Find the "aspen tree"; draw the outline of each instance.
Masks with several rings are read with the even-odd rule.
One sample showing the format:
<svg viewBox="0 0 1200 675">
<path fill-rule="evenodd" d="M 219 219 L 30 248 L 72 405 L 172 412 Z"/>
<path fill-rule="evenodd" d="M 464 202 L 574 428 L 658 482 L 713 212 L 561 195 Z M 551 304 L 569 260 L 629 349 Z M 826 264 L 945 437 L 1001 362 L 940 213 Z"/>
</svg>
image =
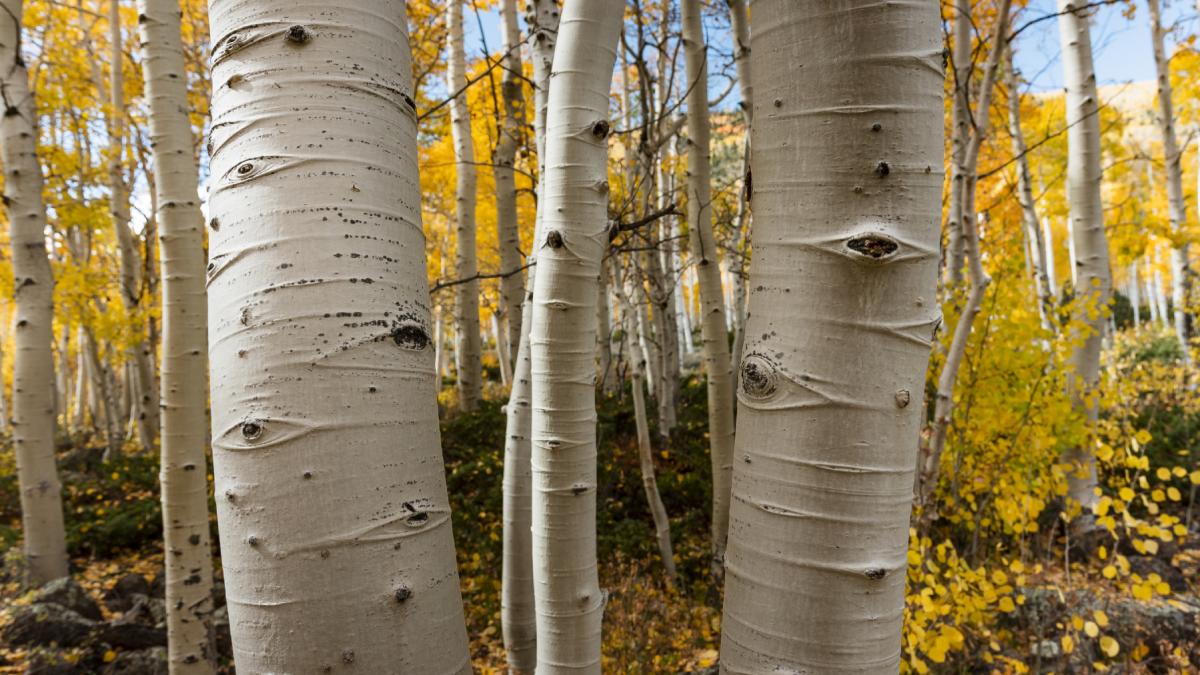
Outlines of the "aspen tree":
<svg viewBox="0 0 1200 675">
<path fill-rule="evenodd" d="M 464 86 L 467 80 L 463 26 L 462 0 L 451 0 L 447 3 L 448 49 L 447 86 L 453 97 L 450 104 L 451 124 L 456 166 L 455 210 L 456 254 L 456 273 L 461 282 L 456 289 L 455 316 L 457 385 L 460 409 L 469 412 L 477 409 L 481 397 L 482 375 L 481 357 L 482 343 L 479 310 L 479 288 L 476 246 L 476 194 L 477 174 L 471 125 L 471 115 Z"/>
<path fill-rule="evenodd" d="M 21 49 L 23 9 L 21 0 L 0 0 L 0 92 L 5 108 L 0 127 L 0 161 L 4 170 L 4 203 L 9 225 L 14 307 L 13 395 L 11 425 L 21 505 L 24 546 L 30 582 L 37 585 L 68 574 L 61 491 L 54 451 L 53 276 L 45 244 L 46 214 L 42 198 L 43 178 L 37 151 L 36 110 Z"/>
<path fill-rule="evenodd" d="M 539 675 L 571 672 L 600 673 L 602 597 L 598 580 L 596 556 L 596 509 L 595 306 L 601 261 L 608 242 L 606 164 L 610 91 L 624 11 L 623 0 L 569 0 L 564 7 L 553 64 L 546 127 L 542 230 L 534 245 L 538 252 L 530 341 L 532 361 L 532 513 L 534 586 L 537 617 Z"/>
<path fill-rule="evenodd" d="M 532 390 L 530 329 L 533 313 L 533 297 L 537 268 L 531 265 L 521 310 L 523 315 L 512 386 L 506 412 L 506 434 L 502 493 L 503 507 L 503 536 L 501 603 L 501 627 L 510 672 L 514 675 L 534 674 L 537 664 L 537 632 L 533 580 L 532 540 L 531 407 Z M 539 166 L 539 194 L 543 194 L 545 179 L 545 130 L 550 79 L 559 21 L 559 10 L 555 0 L 532 0 L 528 7 L 527 22 L 530 28 L 535 91 L 535 141 Z M 545 209 L 543 204 L 538 205 L 533 242 L 540 241 L 541 225 Z M 536 248 L 530 252 L 530 262 L 536 262 Z"/>
<path fill-rule="evenodd" d="M 1181 346 L 1185 365 L 1190 370 L 1192 363 L 1190 344 L 1189 318 L 1187 308 L 1191 277 L 1189 258 L 1189 242 L 1185 233 L 1187 217 L 1182 184 L 1182 151 L 1179 147 L 1175 127 L 1172 85 L 1170 81 L 1170 61 L 1166 55 L 1164 45 L 1165 31 L 1163 27 L 1159 0 L 1147 0 L 1152 36 L 1152 44 L 1156 68 L 1158 108 L 1157 122 L 1162 139 L 1171 244 L 1172 300 L 1174 329 Z"/>
<path fill-rule="evenodd" d="M 109 0 L 109 18 L 111 58 L 109 130 L 110 152 L 108 177 L 109 181 L 112 223 L 116 237 L 120 272 L 120 297 L 127 312 L 134 315 L 139 311 L 140 297 L 139 270 L 141 259 L 136 250 L 133 233 L 129 229 L 130 217 L 129 194 L 125 181 L 123 160 L 127 110 L 124 94 L 123 64 L 124 60 L 123 39 L 120 21 L 120 0 Z M 135 378 L 129 382 L 129 388 L 136 392 L 136 397 L 131 401 L 135 408 L 139 440 L 144 448 L 152 448 L 157 441 L 159 430 L 159 406 L 157 386 L 149 349 L 144 336 L 144 321 L 139 318 L 135 326 L 135 337 L 127 350 Z"/>
<path fill-rule="evenodd" d="M 500 250 L 500 269 L 507 275 L 500 280 L 501 304 L 507 331 L 505 342 L 515 351 L 520 340 L 522 318 L 521 307 L 524 295 L 524 282 L 519 270 L 522 260 L 517 211 L 517 197 L 514 168 L 517 148 L 522 137 L 524 114 L 523 69 L 520 48 L 522 42 L 517 21 L 517 0 L 501 0 L 500 7 L 504 55 L 501 93 L 503 106 L 501 130 L 495 150 L 494 177 L 496 187 L 497 231 Z M 506 351 L 510 366 L 514 356 Z"/>
<path fill-rule="evenodd" d="M 161 479 L 166 560 L 166 588 L 169 662 L 173 673 L 214 673 L 216 649 L 211 620 L 213 580 L 208 503 L 207 464 L 207 320 L 203 218 L 199 205 L 197 165 L 193 157 L 193 135 L 186 104 L 186 82 L 179 74 L 185 72 L 179 4 L 171 0 L 138 0 L 146 95 L 149 105 L 149 133 L 153 156 L 163 300 Z"/>
<path fill-rule="evenodd" d="M 704 37 L 700 0 L 681 0 L 681 17 L 687 75 L 688 135 L 687 204 L 690 250 L 697 276 L 701 308 L 701 330 L 706 379 L 713 497 L 711 530 L 714 574 L 720 574 L 724 559 L 729 519 L 730 484 L 733 460 L 734 430 L 734 391 L 718 253 L 713 235 L 708 104 L 708 52 Z"/>
<path fill-rule="evenodd" d="M 758 0 L 752 9 L 751 56 L 757 100 L 752 144 L 755 261 L 750 274 L 751 306 L 740 378 L 738 428 L 720 662 L 722 673 L 896 673 L 899 667 L 909 518 L 925 370 L 938 314 L 937 291 L 943 123 L 941 34 L 937 2 L 878 3 L 868 0 Z"/>
<path fill-rule="evenodd" d="M 236 667 L 245 673 L 320 673 L 351 668 L 362 673 L 470 673 L 470 666 L 439 436 L 427 281 L 416 156 L 416 114 L 404 3 L 399 0 L 338 0 L 302 6 L 287 0 L 214 0 L 209 4 L 213 39 L 213 112 L 209 290 L 214 462 L 222 554 Z"/>
<path fill-rule="evenodd" d="M 965 251 L 964 222 L 962 203 L 968 175 L 968 171 L 965 165 L 965 153 L 970 134 L 970 76 L 973 70 L 972 29 L 972 9 L 971 0 L 953 0 L 952 37 L 953 93 L 951 127 L 951 179 L 947 220 L 948 240 L 944 254 L 945 278 L 947 286 L 955 286 L 961 284 Z"/>
<path fill-rule="evenodd" d="M 1089 11 L 1070 0 L 1058 0 L 1059 22 L 1066 93 L 1066 120 L 1068 140 L 1067 184 L 1075 295 L 1077 307 L 1075 321 L 1082 325 L 1082 335 L 1071 357 L 1073 368 L 1069 381 L 1074 407 L 1086 415 L 1089 432 L 1094 430 L 1099 415 L 1099 402 L 1095 390 L 1099 383 L 1102 340 L 1106 327 L 1111 285 L 1107 236 L 1105 230 L 1101 186 L 1102 178 L 1099 106 L 1089 27 Z M 1086 513 L 1095 502 L 1096 466 L 1090 443 L 1085 442 L 1065 451 L 1063 459 L 1073 467 L 1068 470 L 1068 496 L 1081 505 Z"/>
</svg>

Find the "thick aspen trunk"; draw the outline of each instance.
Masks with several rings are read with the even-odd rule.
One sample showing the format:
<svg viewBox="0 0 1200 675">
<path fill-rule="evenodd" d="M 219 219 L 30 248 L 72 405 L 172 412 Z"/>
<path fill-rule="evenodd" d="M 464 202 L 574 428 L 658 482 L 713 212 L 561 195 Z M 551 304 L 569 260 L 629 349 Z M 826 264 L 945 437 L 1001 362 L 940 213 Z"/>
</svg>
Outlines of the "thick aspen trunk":
<svg viewBox="0 0 1200 675">
<path fill-rule="evenodd" d="M 597 285 L 601 262 L 608 240 L 607 205 L 607 151 L 609 95 L 625 4 L 620 0 L 570 0 L 564 8 L 554 60 L 546 126 L 542 232 L 532 248 L 539 250 L 531 331 L 532 377 L 533 566 L 537 617 L 539 675 L 600 672 L 601 619 L 604 602 L 599 586 L 596 559 L 596 419 L 594 377 Z"/>
<path fill-rule="evenodd" d="M 137 397 L 129 402 L 136 407 L 137 432 L 143 448 L 152 449 L 157 441 L 159 430 L 159 407 L 153 365 L 149 357 L 149 349 L 145 344 L 145 326 L 139 315 L 140 295 L 139 274 L 141 259 L 136 249 L 133 233 L 129 230 L 130 216 L 129 195 L 124 176 L 124 147 L 126 107 L 124 95 L 123 65 L 124 61 L 123 40 L 120 22 L 120 0 L 109 0 L 109 21 L 111 54 L 109 148 L 108 182 L 110 189 L 111 217 L 116 238 L 119 262 L 120 296 L 126 311 L 137 320 L 134 325 L 135 335 L 126 352 L 127 358 L 133 365 L 133 374 L 136 379 L 130 382 L 129 390 L 139 392 Z"/>
<path fill-rule="evenodd" d="M 501 604 L 501 627 L 510 673 L 514 675 L 532 675 L 536 670 L 538 655 L 537 624 L 533 584 L 532 534 L 531 407 L 532 388 L 530 328 L 532 324 L 534 292 L 537 266 L 530 266 L 521 311 L 523 315 L 510 396 L 506 412 L 506 433 L 503 484 L 503 538 Z M 559 24 L 559 10 L 556 0 L 530 0 L 526 20 L 530 28 L 535 107 L 534 125 L 539 171 L 538 197 L 545 194 L 546 124 L 551 71 Z M 535 223 L 534 242 L 529 258 L 531 263 L 536 261 L 536 242 L 540 242 L 545 206 L 539 201 Z"/>
<path fill-rule="evenodd" d="M 9 226 L 13 281 L 14 329 L 12 433 L 20 497 L 24 551 L 28 565 L 29 581 L 37 585 L 68 574 L 61 491 L 54 455 L 53 276 L 45 244 L 46 214 L 42 199 L 43 178 L 38 156 L 35 104 L 21 50 L 23 8 L 21 0 L 0 0 L 0 92 L 7 110 L 0 121 L 0 162 L 4 171 L 4 203 Z"/>
<path fill-rule="evenodd" d="M 1159 0 L 1147 0 L 1149 10 L 1157 80 L 1158 103 L 1159 107 L 1157 118 L 1163 147 L 1170 234 L 1172 246 L 1171 256 L 1173 319 L 1175 334 L 1181 345 L 1185 367 L 1190 371 L 1192 364 L 1190 345 L 1190 324 L 1187 303 L 1191 281 L 1191 272 L 1188 257 L 1189 246 L 1185 231 L 1187 220 L 1182 183 L 1182 153 L 1176 135 L 1169 61 L 1165 51 L 1163 27 Z"/>
<path fill-rule="evenodd" d="M 450 104 L 452 134 L 456 165 L 455 213 L 456 233 L 455 272 L 459 280 L 470 280 L 456 286 L 455 318 L 457 383 L 460 409 L 465 412 L 477 410 L 481 398 L 482 382 L 481 352 L 482 344 L 479 311 L 479 289 L 476 244 L 476 191 L 477 177 L 470 111 L 465 90 L 453 98 Z M 461 89 L 467 80 L 463 26 L 462 0 L 451 0 L 447 4 L 448 46 L 447 88 L 453 93 Z"/>
<path fill-rule="evenodd" d="M 500 280 L 501 301 L 507 332 L 504 341 L 515 349 L 520 340 L 522 317 L 521 306 L 524 296 L 524 278 L 518 270 L 522 264 L 522 251 L 520 242 L 514 166 L 518 146 L 522 144 L 524 121 L 523 65 L 520 48 L 521 38 L 518 26 L 516 0 L 500 0 L 500 11 L 504 52 L 502 86 L 503 120 L 495 152 L 494 173 L 497 216 L 497 235 L 501 271 L 509 275 Z M 513 357 L 510 353 L 508 357 L 510 368 Z"/>
<path fill-rule="evenodd" d="M 943 76 L 938 4 L 932 0 L 882 4 L 867 0 L 757 0 L 752 12 L 752 57 L 757 97 L 753 146 L 755 225 L 750 314 L 740 380 L 738 426 L 720 663 L 722 673 L 896 673 L 899 667 L 909 517 L 924 378 L 936 323 L 943 124 Z"/>
<path fill-rule="evenodd" d="M 701 330 L 706 379 L 713 497 L 711 526 L 712 572 L 722 574 L 728 532 L 734 437 L 734 391 L 717 246 L 713 236 L 708 105 L 708 52 L 704 37 L 700 0 L 681 0 L 681 14 L 688 87 L 688 168 L 687 203 L 690 248 L 697 275 L 701 306 Z"/>
<path fill-rule="evenodd" d="M 1067 191 L 1070 210 L 1069 221 L 1074 254 L 1072 267 L 1077 307 L 1075 321 L 1083 324 L 1085 333 L 1071 356 L 1073 367 L 1069 384 L 1075 408 L 1087 416 L 1089 434 L 1094 432 L 1099 412 L 1099 402 L 1095 390 L 1099 383 L 1100 352 L 1107 322 L 1106 311 L 1109 303 L 1111 283 L 1108 246 L 1101 195 L 1102 167 L 1099 104 L 1089 28 L 1089 13 L 1070 0 L 1058 0 L 1059 21 L 1066 92 L 1066 119 L 1068 131 Z M 1088 441 L 1068 450 L 1062 458 L 1074 468 L 1068 472 L 1068 496 L 1081 505 L 1086 513 L 1095 502 L 1096 469 L 1092 443 Z"/>
<path fill-rule="evenodd" d="M 424 239 L 421 228 L 414 97 L 404 3 L 399 0 L 335 0 L 303 6 L 287 0 L 214 0 L 210 3 L 213 43 L 213 112 L 209 292 L 213 447 L 222 554 L 236 667 L 245 673 L 324 673 L 352 668 L 361 673 L 467 673 L 471 672 L 439 437 Z"/>
</svg>

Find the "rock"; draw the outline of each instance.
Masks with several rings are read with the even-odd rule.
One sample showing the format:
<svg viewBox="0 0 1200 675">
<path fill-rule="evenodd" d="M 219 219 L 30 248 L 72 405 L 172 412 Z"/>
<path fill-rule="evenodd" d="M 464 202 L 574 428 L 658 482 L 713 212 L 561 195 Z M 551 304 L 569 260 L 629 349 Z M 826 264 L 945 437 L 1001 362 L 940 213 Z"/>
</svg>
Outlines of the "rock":
<svg viewBox="0 0 1200 675">
<path fill-rule="evenodd" d="M 136 595 L 149 596 L 151 591 L 150 584 L 142 574 L 130 573 L 118 580 L 114 586 L 105 593 L 104 600 L 107 607 L 114 612 L 125 612 L 132 608 Z"/>
<path fill-rule="evenodd" d="M 134 622 L 145 625 L 165 628 L 166 622 L 166 609 L 164 600 L 136 594 L 133 598 L 133 604 L 120 620 L 124 622 Z"/>
<path fill-rule="evenodd" d="M 1034 652 L 1037 656 L 1048 659 L 1057 659 L 1061 654 L 1061 647 L 1059 642 L 1055 640 L 1042 640 L 1036 644 Z"/>
<path fill-rule="evenodd" d="M 150 590 L 148 595 L 153 598 L 165 598 L 165 582 L 166 584 L 165 572 L 159 572 L 155 574 L 150 582 Z"/>
<path fill-rule="evenodd" d="M 156 647 L 150 649 L 120 653 L 114 661 L 106 666 L 102 673 L 106 675 L 168 675 L 168 661 L 166 649 L 162 647 Z"/>
<path fill-rule="evenodd" d="M 14 613 L 11 623 L 4 628 L 0 637 L 10 646 L 47 646 L 55 644 L 65 647 L 82 645 L 96 626 L 95 622 L 57 604 L 36 604 L 19 609 Z"/>
<path fill-rule="evenodd" d="M 119 649 L 136 650 L 167 645 L 167 634 L 164 629 L 133 622 L 127 622 L 123 620 L 111 624 L 103 625 L 94 634 L 93 639 Z"/>
<path fill-rule="evenodd" d="M 87 675 L 90 671 L 84 664 L 68 662 L 61 653 L 50 650 L 36 650 L 28 659 L 25 671 L 26 675 Z"/>
<path fill-rule="evenodd" d="M 37 593 L 33 600 L 33 604 L 55 604 L 70 610 L 85 618 L 97 621 L 103 618 L 98 604 L 72 577 L 64 577 L 45 584 Z"/>
<path fill-rule="evenodd" d="M 1136 555 L 1128 557 L 1131 570 L 1146 579 L 1152 574 L 1156 574 L 1169 585 L 1173 593 L 1185 593 L 1188 589 L 1188 584 L 1183 572 L 1165 560 L 1161 557 Z"/>
</svg>

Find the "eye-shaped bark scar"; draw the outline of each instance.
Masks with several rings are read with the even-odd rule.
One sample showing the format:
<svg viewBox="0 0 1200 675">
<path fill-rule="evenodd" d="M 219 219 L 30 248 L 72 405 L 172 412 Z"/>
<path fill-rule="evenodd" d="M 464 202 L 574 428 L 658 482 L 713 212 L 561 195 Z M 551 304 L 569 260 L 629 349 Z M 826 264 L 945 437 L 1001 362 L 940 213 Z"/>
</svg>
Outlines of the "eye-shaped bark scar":
<svg viewBox="0 0 1200 675">
<path fill-rule="evenodd" d="M 265 22 L 240 26 L 233 31 L 217 40 L 214 45 L 212 55 L 210 59 L 210 66 L 215 66 L 234 54 L 251 46 L 262 42 L 282 33 L 286 33 L 291 25 L 283 25 L 272 22 Z"/>
<path fill-rule="evenodd" d="M 741 385 L 738 391 L 739 402 L 748 407 L 758 410 L 800 409 L 833 406 L 856 408 L 866 408 L 870 407 L 840 392 L 838 383 L 808 375 L 790 373 L 770 357 L 760 351 L 749 352 L 743 359 L 741 366 Z"/>
<path fill-rule="evenodd" d="M 288 168 L 299 166 L 313 160 L 294 156 L 261 156 L 244 159 L 229 169 L 219 178 L 214 186 L 214 192 L 224 189 L 236 187 L 256 179 L 264 177 Z"/>
<path fill-rule="evenodd" d="M 313 425 L 304 419 L 283 417 L 277 418 L 261 417 L 250 415 L 235 421 L 213 439 L 213 446 L 222 450 L 235 451 L 243 451 L 258 450 L 273 447 L 299 438 L 313 431 Z"/>
<path fill-rule="evenodd" d="M 937 256 L 936 242 L 924 242 L 902 237 L 884 222 L 868 222 L 854 225 L 841 231 L 818 237 L 800 239 L 785 242 L 838 254 L 861 264 L 870 265 L 881 265 L 926 259 Z"/>
</svg>

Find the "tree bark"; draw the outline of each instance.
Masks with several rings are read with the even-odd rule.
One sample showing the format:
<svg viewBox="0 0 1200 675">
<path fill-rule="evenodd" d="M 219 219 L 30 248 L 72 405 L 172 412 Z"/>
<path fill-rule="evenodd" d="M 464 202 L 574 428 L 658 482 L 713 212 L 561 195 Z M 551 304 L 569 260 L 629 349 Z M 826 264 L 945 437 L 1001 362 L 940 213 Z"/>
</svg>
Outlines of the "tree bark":
<svg viewBox="0 0 1200 675">
<path fill-rule="evenodd" d="M 600 672 L 601 618 L 604 601 L 599 588 L 596 561 L 596 509 L 595 306 L 601 261 L 608 241 L 607 204 L 607 150 L 609 94 L 624 11 L 622 0 L 571 0 L 564 8 L 554 60 L 546 124 L 546 150 L 542 229 L 534 248 L 539 249 L 531 330 L 532 380 L 533 561 L 538 640 L 538 674 Z"/>
<path fill-rule="evenodd" d="M 937 2 L 878 3 L 867 0 L 758 0 L 752 15 L 752 61 L 757 99 L 753 145 L 755 227 L 749 320 L 739 390 L 740 401 L 720 663 L 723 673 L 896 673 L 899 667 L 909 518 L 924 377 L 939 309 L 936 298 L 943 147 L 942 52 Z"/>
<path fill-rule="evenodd" d="M 1185 231 L 1187 218 L 1182 183 L 1182 152 L 1178 144 L 1175 128 L 1172 87 L 1170 81 L 1170 61 L 1165 52 L 1164 41 L 1165 31 L 1162 24 L 1159 0 L 1148 0 L 1156 71 L 1159 109 L 1157 119 L 1162 140 L 1168 204 L 1168 215 L 1172 248 L 1171 255 L 1173 322 L 1176 336 L 1181 345 L 1185 367 L 1190 371 L 1193 361 L 1190 349 L 1190 322 L 1187 309 L 1191 279 L 1189 260 L 1189 243 Z"/>
<path fill-rule="evenodd" d="M 457 286 L 455 308 L 457 351 L 457 383 L 460 409 L 465 412 L 476 411 L 481 398 L 482 384 L 481 350 L 482 344 L 479 311 L 479 289 L 476 244 L 476 190 L 477 178 L 471 120 L 466 90 L 454 97 L 450 105 L 452 134 L 456 165 L 456 273 L 459 279 L 470 280 Z M 462 0 L 451 0 L 447 5 L 447 17 L 449 54 L 447 72 L 447 87 L 452 92 L 458 91 L 467 80 L 463 26 Z"/>
<path fill-rule="evenodd" d="M 1068 132 L 1067 188 L 1074 257 L 1076 312 L 1075 321 L 1084 327 L 1072 355 L 1073 370 L 1068 381 L 1074 407 L 1086 416 L 1089 434 L 1093 433 L 1098 419 L 1099 402 L 1094 393 L 1099 383 L 1101 346 L 1106 327 L 1111 285 L 1108 245 L 1101 194 L 1102 170 L 1100 118 L 1089 25 L 1089 13 L 1070 0 L 1058 0 L 1059 22 L 1066 93 L 1066 120 Z M 1097 499 L 1094 490 L 1097 484 L 1095 458 L 1088 440 L 1065 452 L 1063 459 L 1075 467 L 1068 472 L 1068 496 L 1081 505 L 1086 514 Z"/>
<path fill-rule="evenodd" d="M 503 120 L 495 152 L 494 172 L 497 200 L 497 236 L 500 252 L 500 269 L 509 275 L 500 280 L 501 301 L 507 332 L 506 343 L 515 347 L 520 341 L 522 316 L 521 307 L 524 296 L 524 278 L 518 270 L 522 264 L 522 251 L 520 242 L 514 167 L 517 149 L 523 137 L 524 119 L 523 65 L 519 48 L 521 41 L 517 20 L 517 0 L 501 0 L 500 9 L 504 52 L 502 86 Z M 511 367 L 513 355 L 508 356 Z"/>
<path fill-rule="evenodd" d="M 339 0 L 303 6 L 287 0 L 212 0 L 210 7 L 213 42 L 211 237 L 209 284 L 213 443 L 220 536 L 235 660 L 238 672 L 315 673 L 353 668 L 363 673 L 470 673 L 469 659 L 439 436 L 417 162 L 416 115 L 404 2 L 397 0 Z"/>
<path fill-rule="evenodd" d="M 712 570 L 717 576 L 722 573 L 728 532 L 730 489 L 734 440 L 734 396 L 728 337 L 717 247 L 713 236 L 708 105 L 708 52 L 704 37 L 700 0 L 682 0 L 681 14 L 688 87 L 688 180 L 687 209 L 689 221 L 689 242 L 700 293 L 702 346 L 706 371 L 709 436 L 713 491 L 711 528 Z"/>
<path fill-rule="evenodd" d="M 944 260 L 946 286 L 955 287 L 962 282 L 965 250 L 963 209 L 962 205 L 968 177 L 968 171 L 964 163 L 966 148 L 970 134 L 970 77 L 973 69 L 972 48 L 972 11 L 971 0 L 954 0 L 952 27 L 952 54 L 954 71 L 951 131 L 951 177 L 949 203 L 947 219 L 948 239 Z"/>
<path fill-rule="evenodd" d="M 24 547 L 30 583 L 37 585 L 68 574 L 61 491 L 54 454 L 53 348 L 53 276 L 45 244 L 46 214 L 42 199 L 43 177 L 37 153 L 36 110 L 21 49 L 23 7 L 21 0 L 0 0 L 0 92 L 6 110 L 0 122 L 0 163 L 4 168 L 4 203 L 8 217 L 13 279 L 14 329 L 12 431 L 21 507 Z"/>
</svg>

